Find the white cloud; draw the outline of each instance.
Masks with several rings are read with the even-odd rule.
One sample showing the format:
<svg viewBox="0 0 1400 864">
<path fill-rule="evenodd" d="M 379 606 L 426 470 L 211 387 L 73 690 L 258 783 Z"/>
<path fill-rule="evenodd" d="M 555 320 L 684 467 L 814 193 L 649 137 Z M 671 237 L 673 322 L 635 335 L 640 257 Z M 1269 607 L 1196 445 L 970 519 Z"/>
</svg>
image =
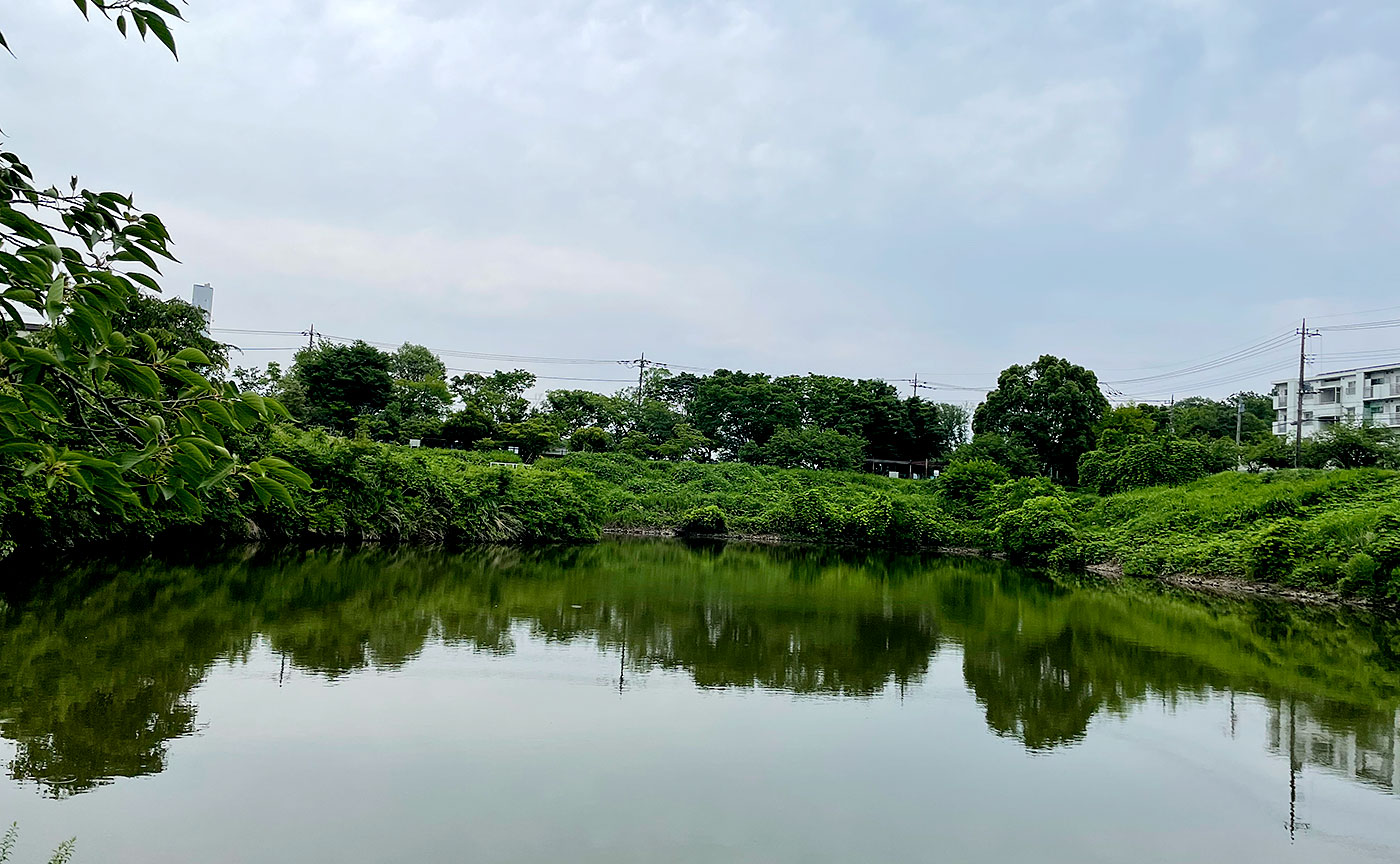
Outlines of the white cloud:
<svg viewBox="0 0 1400 864">
<path fill-rule="evenodd" d="M 242 324 L 330 315 L 361 330 L 552 353 L 659 338 L 692 361 L 872 373 L 891 368 L 987 368 L 1076 339 L 1090 350 L 1171 351 L 1173 329 L 1222 340 L 1287 299 L 1366 291 L 1400 269 L 1393 252 L 1400 170 L 1400 81 L 1391 46 L 1400 41 L 1400 13 L 1383 0 L 1354 0 L 1330 15 L 1269 0 L 1153 0 L 1147 3 L 1017 0 L 842 0 L 815 6 L 795 0 L 243 0 L 192 4 L 178 63 L 47 2 L 6 10 L 6 34 L 22 55 L 0 83 L 9 143 L 58 180 L 77 170 L 89 181 L 163 202 L 186 262 L 176 278 L 223 284 L 219 309 Z"/>
</svg>

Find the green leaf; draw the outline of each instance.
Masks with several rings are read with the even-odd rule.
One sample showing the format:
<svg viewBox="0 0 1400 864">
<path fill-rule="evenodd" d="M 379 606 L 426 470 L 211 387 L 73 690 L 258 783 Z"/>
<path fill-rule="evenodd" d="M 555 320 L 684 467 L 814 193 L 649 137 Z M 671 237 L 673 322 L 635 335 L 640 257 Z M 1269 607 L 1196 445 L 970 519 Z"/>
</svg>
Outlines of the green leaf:
<svg viewBox="0 0 1400 864">
<path fill-rule="evenodd" d="M 151 30 L 166 48 L 171 52 L 173 57 L 178 60 L 178 54 L 173 37 L 165 21 L 158 13 L 146 12 L 143 16 Z"/>
<path fill-rule="evenodd" d="M 0 223 L 10 228 L 25 238 L 44 244 L 51 244 L 55 242 L 51 233 L 42 225 L 31 218 L 6 204 L 0 202 Z"/>
<path fill-rule="evenodd" d="M 198 516 L 202 512 L 203 508 L 199 501 L 183 488 L 182 488 L 177 490 L 174 497 L 176 504 L 180 507 L 182 511 L 191 516 Z"/>
<path fill-rule="evenodd" d="M 121 454 L 116 461 L 119 470 L 124 471 L 128 470 L 136 465 L 149 459 L 155 452 L 155 448 L 148 448 L 141 451 L 133 451 Z"/>
<path fill-rule="evenodd" d="M 204 352 L 192 347 L 186 347 L 175 354 L 173 359 L 180 360 L 189 363 L 193 363 L 201 365 L 212 365 L 210 360 Z"/>
<path fill-rule="evenodd" d="M 213 399 L 205 399 L 198 402 L 199 407 L 205 411 L 205 413 L 220 421 L 226 425 L 233 426 L 237 425 L 223 404 Z"/>
<path fill-rule="evenodd" d="M 255 477 L 250 478 L 250 485 L 255 496 L 261 505 L 266 506 L 270 501 L 272 496 L 269 490 L 259 483 L 259 481 L 265 481 L 265 478 Z"/>
<path fill-rule="evenodd" d="M 208 469 L 212 467 L 212 463 L 208 456 L 193 440 L 186 439 L 175 443 L 178 449 L 192 458 L 204 469 Z"/>
<path fill-rule="evenodd" d="M 265 477 L 252 477 L 251 479 L 256 495 L 259 489 L 268 497 L 258 496 L 263 505 L 267 503 L 267 498 L 274 499 L 288 508 L 294 510 L 296 509 L 294 500 L 286 488 L 280 483 L 275 480 Z"/>
<path fill-rule="evenodd" d="M 178 8 L 169 0 L 146 0 L 150 5 L 180 20 L 184 20 L 182 15 Z"/>
<path fill-rule="evenodd" d="M 208 489 L 224 480 L 234 472 L 237 467 L 237 463 L 229 461 L 213 473 L 207 476 L 198 484 L 197 489 L 202 491 Z"/>
</svg>

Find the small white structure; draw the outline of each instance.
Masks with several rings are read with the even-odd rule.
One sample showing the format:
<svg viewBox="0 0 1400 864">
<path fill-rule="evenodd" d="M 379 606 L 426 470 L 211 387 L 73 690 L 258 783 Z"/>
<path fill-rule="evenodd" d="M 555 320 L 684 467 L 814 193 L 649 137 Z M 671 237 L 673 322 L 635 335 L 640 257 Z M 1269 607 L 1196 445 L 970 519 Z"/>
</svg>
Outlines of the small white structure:
<svg viewBox="0 0 1400 864">
<path fill-rule="evenodd" d="M 192 304 L 205 312 L 206 327 L 205 336 L 209 335 L 212 324 L 212 311 L 214 290 L 210 283 L 193 285 Z"/>
<path fill-rule="evenodd" d="M 1400 364 L 1338 371 L 1304 379 L 1302 391 L 1302 433 L 1304 437 L 1313 437 L 1330 425 L 1340 422 L 1359 423 L 1366 420 L 1375 425 L 1400 428 Z M 1272 392 L 1276 414 L 1273 428 L 1274 434 L 1293 436 L 1298 419 L 1298 380 L 1275 381 Z"/>
</svg>

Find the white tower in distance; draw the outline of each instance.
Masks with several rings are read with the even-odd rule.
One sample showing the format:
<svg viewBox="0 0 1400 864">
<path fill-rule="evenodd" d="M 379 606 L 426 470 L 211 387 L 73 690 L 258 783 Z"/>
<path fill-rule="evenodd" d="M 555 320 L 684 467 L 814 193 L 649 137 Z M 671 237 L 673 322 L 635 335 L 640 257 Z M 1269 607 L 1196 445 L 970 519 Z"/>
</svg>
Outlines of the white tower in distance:
<svg viewBox="0 0 1400 864">
<path fill-rule="evenodd" d="M 210 335 L 210 330 L 212 326 L 212 313 L 214 290 L 211 284 L 195 284 L 193 287 L 192 304 L 204 311 L 206 321 L 205 332 L 206 336 Z"/>
</svg>

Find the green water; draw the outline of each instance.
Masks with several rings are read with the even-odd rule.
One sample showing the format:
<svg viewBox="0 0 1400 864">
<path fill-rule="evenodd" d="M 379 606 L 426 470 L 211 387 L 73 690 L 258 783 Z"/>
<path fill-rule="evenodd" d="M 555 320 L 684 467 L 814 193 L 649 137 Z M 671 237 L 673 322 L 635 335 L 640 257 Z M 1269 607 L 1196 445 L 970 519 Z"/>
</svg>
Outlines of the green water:
<svg viewBox="0 0 1400 864">
<path fill-rule="evenodd" d="M 16 862 L 31 862 L 75 834 L 81 862 L 702 861 L 1109 861 L 1399 861 L 1400 623 L 1332 610 L 1189 597 L 1138 587 L 1058 586 L 992 563 L 781 548 L 620 541 L 582 548 L 540 550 L 251 552 L 209 560 L 101 567 L 37 582 L 11 570 L 0 637 L 0 821 L 21 823 Z"/>
</svg>

